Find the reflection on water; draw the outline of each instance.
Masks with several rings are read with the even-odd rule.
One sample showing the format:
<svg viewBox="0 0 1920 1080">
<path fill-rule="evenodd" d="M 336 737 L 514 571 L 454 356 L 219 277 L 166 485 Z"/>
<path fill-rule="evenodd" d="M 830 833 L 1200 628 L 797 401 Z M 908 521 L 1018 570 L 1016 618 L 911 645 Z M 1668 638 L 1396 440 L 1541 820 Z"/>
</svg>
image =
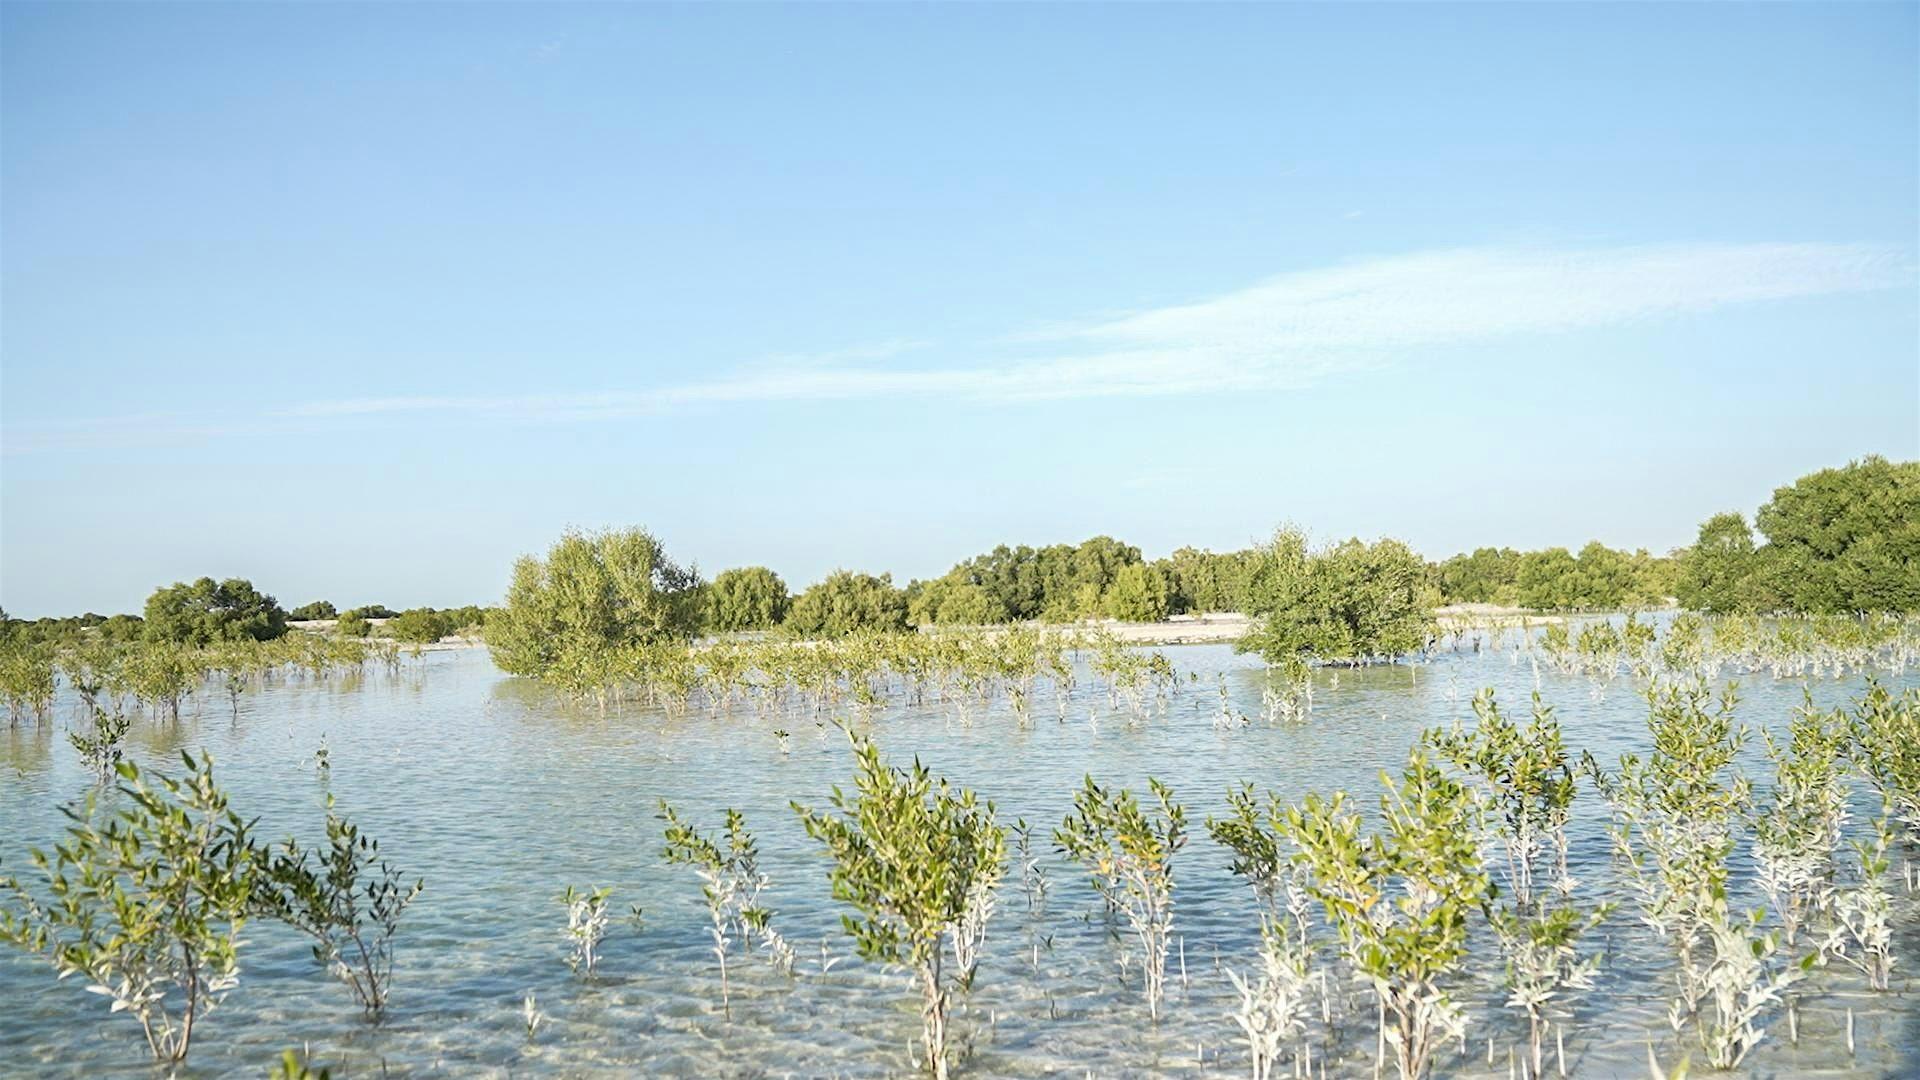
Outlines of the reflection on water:
<svg viewBox="0 0 1920 1080">
<path fill-rule="evenodd" d="M 390 1019 L 368 1027 L 347 994 L 315 969 L 304 942 L 279 927 L 256 923 L 242 952 L 243 986 L 198 1032 L 188 1076 L 260 1076 L 282 1048 L 307 1044 L 340 1075 L 903 1075 L 918 1021 L 907 977 L 857 961 L 840 930 L 823 863 L 787 803 L 819 803 L 852 772 L 843 737 L 811 717 L 579 707 L 496 673 L 478 651 L 428 653 L 400 670 L 272 686 L 242 695 L 235 717 L 221 692 L 188 703 L 178 724 L 138 724 L 128 753 L 144 767 L 177 768 L 180 748 L 209 749 L 240 813 L 259 817 L 261 835 L 318 839 L 328 790 L 401 868 L 428 883 L 402 929 Z M 1289 796 L 1345 786 L 1370 807 L 1382 768 L 1396 768 L 1422 728 L 1469 718 L 1472 690 L 1490 684 L 1515 709 L 1535 687 L 1535 671 L 1508 652 L 1440 657 L 1426 666 L 1318 674 L 1312 719 L 1301 725 L 1215 729 L 1220 675 L 1238 712 L 1259 717 L 1264 671 L 1222 646 L 1165 649 L 1185 678 L 1166 710 L 1143 724 L 1114 713 L 1103 689 L 1077 691 L 1062 723 L 1043 692 L 1024 728 L 1001 706 L 957 716 L 935 705 L 880 710 L 865 721 L 890 756 L 911 757 L 994 800 L 1004 821 L 1059 822 L 1083 774 L 1142 789 L 1149 774 L 1171 784 L 1193 818 L 1196 839 L 1176 860 L 1178 957 L 1162 1022 L 1150 1024 L 1138 984 L 1084 880 L 1047 852 L 1052 891 L 1031 916 L 1014 879 L 991 930 L 980 975 L 956 1022 L 965 1075 L 1237 1075 L 1245 1072 L 1224 966 L 1248 966 L 1258 938 L 1254 904 L 1198 824 L 1241 779 Z M 1894 991 L 1874 995 L 1851 970 L 1820 969 L 1801 984 L 1800 1044 L 1777 1022 L 1737 1076 L 1909 1074 L 1920 1049 L 1908 976 L 1920 967 L 1915 899 L 1901 894 Z M 777 923 L 801 955 L 791 981 L 758 962 L 735 961 L 731 1019 L 721 1012 L 697 880 L 660 860 L 656 801 L 664 797 L 708 827 L 728 805 L 741 809 L 761 842 Z M 0 1073 L 8 1076 L 151 1075 L 137 1029 L 36 961 L 0 954 Z M 1566 1045 L 1576 1076 L 1645 1076 L 1648 1042 L 1669 1065 L 1694 1046 L 1666 1027 L 1667 955 L 1625 903 L 1600 932 L 1608 962 Z M 29 728 L 0 735 L 0 859 L 18 873 L 28 848 L 59 837 L 61 804 L 84 798 L 92 783 L 61 733 Z M 1540 674 L 1572 747 L 1608 761 L 1645 743 L 1644 707 L 1625 677 L 1597 693 L 1586 679 Z M 612 886 L 612 910 L 646 909 L 641 929 L 616 920 L 595 979 L 577 980 L 564 965 L 562 890 L 567 884 Z M 1488 962 L 1466 994 L 1474 1014 L 1467 1051 L 1441 1060 L 1444 1075 L 1507 1075 L 1507 1044 L 1520 1038 Z M 1609 867 L 1602 805 L 1583 786 L 1574 831 L 1574 875 L 1625 900 Z M 1739 715 L 1749 724 L 1783 728 L 1804 684 L 1746 676 Z M 1371 1075 L 1371 1016 L 1355 1017 L 1333 1074 Z M 1835 705 L 1859 689 L 1854 679 L 1813 683 L 1815 702 Z M 550 1020 L 530 1042 L 520 1011 L 529 992 Z M 1847 1009 L 1856 1013 L 1854 1057 L 1843 1045 Z M 312 761 L 324 738 L 333 767 L 323 776 Z M 783 756 L 774 729 L 793 732 Z"/>
</svg>

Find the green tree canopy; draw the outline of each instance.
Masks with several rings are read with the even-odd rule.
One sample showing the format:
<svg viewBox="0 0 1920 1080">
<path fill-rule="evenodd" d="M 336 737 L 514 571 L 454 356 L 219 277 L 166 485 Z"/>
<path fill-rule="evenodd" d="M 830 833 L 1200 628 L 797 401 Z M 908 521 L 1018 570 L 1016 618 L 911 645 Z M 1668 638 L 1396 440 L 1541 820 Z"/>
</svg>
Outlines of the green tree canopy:
<svg viewBox="0 0 1920 1080">
<path fill-rule="evenodd" d="M 1254 551 L 1247 550 L 1218 553 L 1184 546 L 1155 564 L 1167 585 L 1169 614 L 1197 614 L 1209 612 L 1240 612 L 1245 610 L 1247 588 L 1256 560 Z"/>
<path fill-rule="evenodd" d="M 1257 652 L 1270 661 L 1311 658 L 1339 662 L 1362 662 L 1394 658 L 1424 646 L 1431 629 L 1433 596 L 1428 588 L 1426 562 L 1399 541 L 1386 539 L 1369 544 L 1355 538 L 1320 551 L 1311 551 L 1302 532 L 1285 528 L 1258 555 L 1248 592 L 1248 612 L 1258 620 L 1237 646 L 1242 652 Z"/>
<path fill-rule="evenodd" d="M 1740 513 L 1719 513 L 1702 524 L 1696 544 L 1684 554 L 1675 589 L 1684 607 L 1715 612 L 1786 611 L 1817 614 L 1920 611 L 1920 462 L 1893 463 L 1879 457 L 1868 457 L 1843 467 L 1818 471 L 1776 490 L 1754 519 L 1765 542 L 1759 544 Z"/>
<path fill-rule="evenodd" d="M 650 643 L 691 639 L 699 630 L 704 602 L 697 570 L 674 563 L 658 540 L 642 528 L 594 533 L 568 532 L 550 548 L 545 559 L 526 555 L 516 562 L 504 609 L 487 623 L 488 644 L 497 665 L 511 674 L 536 675 L 546 671 L 563 654 L 590 655 L 628 643 Z"/>
<path fill-rule="evenodd" d="M 1008 622 L 1008 614 L 997 598 L 983 586 L 950 575 L 930 581 L 914 583 L 907 591 L 908 621 L 914 625 L 979 626 Z"/>
<path fill-rule="evenodd" d="M 1920 462 L 1893 463 L 1874 455 L 1840 468 L 1817 471 L 1775 491 L 1771 500 L 1756 513 L 1756 525 L 1767 541 L 1758 566 L 1766 589 L 1787 609 L 1800 612 L 1920 611 Z"/>
<path fill-rule="evenodd" d="M 1701 525 L 1696 541 L 1683 560 L 1675 594 L 1684 608 L 1716 613 L 1740 613 L 1756 611 L 1767 605 L 1757 572 L 1758 557 L 1753 533 L 1744 516 L 1735 511 L 1713 515 Z"/>
<path fill-rule="evenodd" d="M 436 642 L 456 630 L 449 615 L 428 607 L 404 610 L 386 624 L 386 630 L 398 641 L 417 644 L 426 644 Z"/>
<path fill-rule="evenodd" d="M 862 630 L 899 631 L 907 628 L 907 606 L 904 593 L 893 586 L 890 574 L 874 575 L 838 570 L 809 587 L 792 602 L 785 625 L 788 630 L 805 637 L 839 637 Z"/>
<path fill-rule="evenodd" d="M 326 620 L 335 618 L 338 613 L 334 605 L 329 601 L 321 600 L 298 606 L 289 613 L 289 619 L 293 621 L 303 621 Z"/>
<path fill-rule="evenodd" d="M 1156 567 L 1141 563 L 1122 565 L 1115 573 L 1102 598 L 1102 608 L 1108 617 L 1122 621 L 1151 622 L 1166 619 L 1169 604 L 1168 589 L 1163 575 Z"/>
<path fill-rule="evenodd" d="M 272 640 L 285 634 L 287 616 L 274 597 L 261 593 L 247 580 L 234 578 L 219 582 L 205 576 L 191 583 L 178 583 L 157 589 L 147 600 L 144 611 L 146 635 L 152 640 L 199 646 L 243 639 Z"/>
<path fill-rule="evenodd" d="M 707 629 L 720 632 L 772 629 L 785 620 L 791 601 L 785 581 L 771 569 L 756 566 L 730 569 L 717 574 L 707 589 Z"/>
</svg>

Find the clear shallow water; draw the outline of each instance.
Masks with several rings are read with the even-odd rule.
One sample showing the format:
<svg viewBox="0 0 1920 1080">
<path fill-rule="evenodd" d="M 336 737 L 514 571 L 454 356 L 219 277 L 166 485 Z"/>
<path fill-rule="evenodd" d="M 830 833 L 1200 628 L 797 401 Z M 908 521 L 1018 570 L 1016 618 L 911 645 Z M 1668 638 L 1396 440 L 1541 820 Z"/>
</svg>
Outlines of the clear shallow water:
<svg viewBox="0 0 1920 1080">
<path fill-rule="evenodd" d="M 483 650 L 428 653 L 402 670 L 279 684 L 245 695 L 236 721 L 218 693 L 188 706 L 180 725 L 137 724 L 129 755 L 143 766 L 177 769 L 179 748 L 210 750 L 236 808 L 268 837 L 320 838 L 326 792 L 426 889 L 402 925 L 390 1018 L 369 1027 L 343 989 L 315 968 L 303 940 L 276 926 L 254 923 L 242 955 L 242 986 L 198 1031 L 186 1076 L 262 1076 L 282 1049 L 306 1045 L 339 1076 L 909 1075 L 905 1043 L 919 1032 L 909 979 L 852 958 L 819 854 L 787 803 L 821 804 L 852 772 L 844 738 L 810 718 L 579 708 L 493 670 Z M 1242 1075 L 1246 1070 L 1223 966 L 1248 967 L 1258 940 L 1254 903 L 1202 826 L 1241 779 L 1291 798 L 1344 787 L 1371 808 L 1381 768 L 1396 769 L 1423 728 L 1468 718 L 1473 690 L 1492 685 L 1509 711 L 1523 711 L 1536 676 L 1509 652 L 1441 656 L 1424 666 L 1319 674 L 1313 718 L 1301 725 L 1215 729 L 1220 674 L 1239 712 L 1258 716 L 1263 671 L 1222 645 L 1165 648 L 1184 681 L 1164 715 L 1130 724 L 1097 688 L 1077 691 L 1061 724 L 1049 690 L 1037 693 L 1031 727 L 1019 727 L 1002 704 L 968 716 L 934 705 L 880 709 L 865 724 L 891 758 L 921 757 L 933 770 L 994 800 L 1003 821 L 1032 821 L 1052 887 L 1041 912 L 1032 915 L 1011 871 L 975 987 L 955 1020 L 964 1076 Z M 1186 978 L 1176 954 L 1162 1021 L 1150 1023 L 1135 971 L 1121 982 L 1117 947 L 1088 884 L 1038 840 L 1065 815 L 1083 774 L 1143 792 L 1149 774 L 1171 784 L 1188 810 L 1193 839 L 1175 863 Z M 1738 1075 L 1760 1077 L 1920 1075 L 1920 1010 L 1909 979 L 1920 967 L 1920 909 L 1898 895 L 1895 989 L 1875 995 L 1850 970 L 1818 970 L 1801 985 L 1801 1043 L 1790 1045 L 1780 1016 Z M 778 926 L 800 952 L 795 979 L 736 954 L 731 1018 L 722 1013 L 697 879 L 661 861 L 657 800 L 664 797 L 706 829 L 736 806 L 760 840 Z M 0 1076 L 153 1075 L 137 1026 L 33 958 L 0 952 Z M 1566 1044 L 1576 1076 L 1645 1076 L 1649 1040 L 1668 1066 L 1696 1044 L 1666 1028 L 1667 954 L 1625 902 L 1600 932 L 1610 957 Z M 25 848 L 52 843 L 64 827 L 58 805 L 82 798 L 93 784 L 63 735 L 72 707 L 63 697 L 55 725 L 0 733 L 0 859 L 26 879 Z M 1591 749 L 1604 763 L 1645 744 L 1644 708 L 1631 679 L 1616 679 L 1597 700 L 1587 679 L 1542 673 L 1541 691 L 1556 708 L 1572 750 Z M 1524 1039 L 1497 991 L 1498 957 L 1490 940 L 1470 1002 L 1469 1052 L 1440 1060 L 1441 1075 L 1506 1076 L 1508 1043 Z M 645 907 L 642 930 L 616 919 L 595 978 L 578 979 L 564 965 L 562 890 L 567 884 L 612 886 L 614 912 Z M 1600 799 L 1583 784 L 1573 850 L 1575 876 L 1615 894 Z M 1783 728 L 1807 683 L 1743 676 L 1741 716 L 1749 725 Z M 1372 1075 L 1371 1009 L 1352 1018 L 1333 1075 Z M 1859 679 L 1812 681 L 1816 703 L 1837 705 L 1859 690 Z M 549 1022 L 528 1041 L 520 1006 L 531 991 Z M 1856 1011 L 1856 1054 L 1849 1058 L 1842 1035 L 1848 1006 Z M 311 761 L 324 736 L 333 768 L 322 780 Z M 773 729 L 792 731 L 791 754 L 781 755 Z"/>
</svg>

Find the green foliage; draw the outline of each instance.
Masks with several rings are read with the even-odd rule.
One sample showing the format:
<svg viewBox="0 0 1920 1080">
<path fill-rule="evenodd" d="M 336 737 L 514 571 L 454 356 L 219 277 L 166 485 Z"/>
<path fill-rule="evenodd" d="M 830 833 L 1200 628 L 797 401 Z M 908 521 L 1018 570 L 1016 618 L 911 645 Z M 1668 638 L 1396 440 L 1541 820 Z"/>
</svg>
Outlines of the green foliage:
<svg viewBox="0 0 1920 1080">
<path fill-rule="evenodd" d="M 208 576 L 191 583 L 178 583 L 155 590 L 145 604 L 145 632 L 151 640 L 196 646 L 241 639 L 272 640 L 286 633 L 287 616 L 273 597 L 259 592 L 248 580 L 233 578 L 218 583 Z"/>
<path fill-rule="evenodd" d="M 834 789 L 830 811 L 814 811 L 794 802 L 808 835 L 823 844 L 834 864 L 830 876 L 835 898 L 852 906 L 857 915 L 842 918 L 863 959 L 907 967 L 916 973 L 921 988 L 923 1029 L 928 1064 L 938 1079 L 947 1076 L 946 1023 L 952 987 L 943 972 L 942 939 L 981 917 L 978 909 L 1005 871 L 1006 831 L 995 822 L 992 803 L 981 804 L 972 792 L 935 779 L 917 759 L 909 770 L 886 766 L 872 741 L 849 731 L 857 769 L 853 795 Z"/>
<path fill-rule="evenodd" d="M 702 895 L 709 909 L 713 950 L 721 971 L 723 1004 L 729 999 L 726 960 L 734 939 L 750 950 L 756 935 L 764 942 L 770 962 L 790 975 L 794 959 L 793 951 L 771 925 L 772 912 L 759 903 L 760 896 L 769 880 L 759 869 L 759 849 L 739 810 L 726 809 L 722 843 L 700 833 L 662 798 L 659 816 L 665 824 L 663 856 L 668 863 L 691 866 L 702 880 Z"/>
<path fill-rule="evenodd" d="M 1730 512 L 1714 515 L 1701 525 L 1695 544 L 1683 559 L 1675 593 L 1683 608 L 1716 614 L 1749 613 L 1774 607 L 1758 572 L 1759 560 L 1751 528 L 1741 514 Z"/>
<path fill-rule="evenodd" d="M 170 719 L 178 720 L 181 699 L 198 685 L 204 672 L 201 653 L 169 642 L 156 642 L 131 650 L 124 660 L 123 670 L 129 687 L 139 702 L 150 711 L 157 712 L 164 709 Z"/>
<path fill-rule="evenodd" d="M 1257 561 L 1257 553 L 1251 550 L 1219 553 L 1187 547 L 1174 550 L 1171 556 L 1154 564 L 1167 583 L 1168 614 L 1199 614 L 1211 612 L 1241 612 L 1245 610 L 1247 588 Z"/>
<path fill-rule="evenodd" d="M 1813 614 L 1920 611 L 1920 462 L 1894 463 L 1873 455 L 1841 468 L 1821 470 L 1775 490 L 1771 500 L 1758 511 L 1755 522 L 1766 543 L 1757 546 L 1742 516 L 1734 513 L 1717 514 L 1702 525 L 1698 541 L 1684 560 L 1678 595 L 1686 606 L 1712 612 L 1788 611 Z"/>
<path fill-rule="evenodd" d="M 792 602 L 784 628 L 798 636 L 815 638 L 836 638 L 863 631 L 899 631 L 907 628 L 907 603 L 902 591 L 894 587 L 889 574 L 877 576 L 838 569 L 820 582 L 810 586 Z"/>
<path fill-rule="evenodd" d="M 1549 611 L 1608 611 L 1663 604 L 1674 591 L 1675 559 L 1651 556 L 1648 552 L 1612 549 L 1596 541 L 1588 544 L 1576 555 L 1561 547 L 1523 553 L 1510 548 L 1483 548 L 1448 559 L 1432 567 L 1432 579 L 1445 603 L 1489 603 Z"/>
<path fill-rule="evenodd" d="M 785 583 L 773 570 L 757 566 L 726 570 L 715 576 L 706 593 L 706 626 L 710 631 L 725 632 L 773 629 L 785 620 L 792 600 Z"/>
<path fill-rule="evenodd" d="M 1775 491 L 1771 501 L 1758 511 L 1755 524 L 1767 539 L 1761 567 L 1767 586 L 1786 610 L 1814 613 L 1920 611 L 1920 462 L 1891 463 L 1881 457 L 1869 457 L 1841 468 L 1817 471 Z"/>
<path fill-rule="evenodd" d="M 368 618 L 357 610 L 352 610 L 340 615 L 335 624 L 335 630 L 338 634 L 349 637 L 362 638 L 368 636 L 373 627 Z"/>
<path fill-rule="evenodd" d="M 1140 549 L 1106 536 L 1096 536 L 1076 545 L 1058 544 L 1039 547 L 1002 545 L 987 553 L 961 562 L 939 580 L 953 587 L 976 586 L 986 595 L 984 604 L 970 597 L 964 601 L 969 614 L 983 613 L 993 617 L 982 621 L 1027 621 L 1037 619 L 1065 622 L 1104 614 L 1104 597 L 1123 568 L 1142 564 Z M 949 619 L 939 618 L 944 596 L 923 608 L 916 624 L 963 622 L 958 611 Z"/>
<path fill-rule="evenodd" d="M 1055 833 L 1057 848 L 1085 866 L 1110 909 L 1124 913 L 1144 952 L 1143 968 L 1150 1015 L 1157 1019 L 1164 992 L 1164 978 L 1174 910 L 1172 859 L 1186 844 L 1185 814 L 1169 787 L 1150 777 L 1149 786 L 1158 806 L 1151 812 L 1144 811 L 1131 791 L 1102 789 L 1089 775 L 1076 797 L 1074 813 L 1066 817 Z"/>
<path fill-rule="evenodd" d="M 488 621 L 488 644 L 497 666 L 511 674 L 540 676 L 569 658 L 593 658 L 621 645 L 688 641 L 698 632 L 703 601 L 697 572 L 674 563 L 654 536 L 638 528 L 592 534 L 569 532 L 553 545 L 545 560 L 528 555 L 516 563 L 504 610 Z"/>
<path fill-rule="evenodd" d="M 914 582 L 907 590 L 908 620 L 912 625 L 975 626 L 1003 623 L 1008 620 L 1007 612 L 987 589 L 980 585 L 949 576 L 925 582 Z"/>
<path fill-rule="evenodd" d="M 1479 807 L 1470 789 L 1446 776 L 1421 749 L 1412 751 L 1399 783 L 1383 776 L 1387 791 L 1380 801 L 1384 832 L 1363 838 L 1359 816 L 1346 811 L 1344 792 L 1326 801 L 1315 793 L 1287 811 L 1285 827 L 1297 865 L 1307 872 L 1311 895 L 1322 904 L 1353 969 L 1373 987 L 1387 1025 L 1383 1033 L 1403 1080 L 1427 1076 L 1437 1049 L 1464 1031 L 1465 1016 L 1446 988 L 1467 954 L 1472 913 L 1485 909 L 1494 889 L 1482 866 L 1477 833 Z"/>
<path fill-rule="evenodd" d="M 1261 552 L 1248 589 L 1247 613 L 1259 620 L 1236 647 L 1242 652 L 1256 652 L 1270 662 L 1309 657 L 1324 661 L 1360 663 L 1392 659 L 1424 647 L 1432 630 L 1431 596 L 1426 584 L 1426 564 L 1398 540 L 1381 540 L 1370 545 L 1353 539 L 1318 552 L 1309 550 L 1303 533 L 1284 529 Z"/>
<path fill-rule="evenodd" d="M 332 1080 L 331 1070 L 324 1067 L 315 1071 L 303 1057 L 292 1049 L 284 1050 L 281 1058 L 269 1073 L 268 1080 Z"/>
<path fill-rule="evenodd" d="M 295 608 L 287 615 L 291 621 L 306 621 L 327 620 L 337 618 L 338 611 L 330 601 L 319 600 Z"/>
<path fill-rule="evenodd" d="M 1456 555 L 1438 564 L 1435 569 L 1436 582 L 1444 601 L 1448 603 L 1484 603 L 1512 605 L 1517 603 L 1517 585 L 1523 554 L 1511 548 L 1482 547 L 1469 554 Z"/>
<path fill-rule="evenodd" d="M 187 1058 L 195 1026 L 239 981 L 237 949 L 249 909 L 260 854 L 214 781 L 211 760 L 182 753 L 188 775 L 178 780 L 162 776 L 152 787 L 131 762 L 118 765 L 125 806 L 102 823 L 96 820 L 91 796 L 84 813 L 68 812 L 75 823 L 51 857 L 36 848 L 32 860 L 44 872 L 51 900 L 44 903 L 12 877 L 0 882 L 9 899 L 0 913 L 0 938 L 48 958 L 62 978 L 75 976 L 140 1022 L 155 1058 L 173 1063 Z"/>
<path fill-rule="evenodd" d="M 290 925 L 314 939 L 313 957 L 345 984 L 371 1020 L 382 1015 L 387 1005 L 393 962 L 392 946 L 401 916 L 423 889 L 423 881 L 406 885 L 401 874 L 380 858 L 378 843 L 334 812 L 332 795 L 327 796 L 326 849 L 309 851 L 290 838 L 267 858 L 255 881 L 251 902 L 255 910 Z"/>
<path fill-rule="evenodd" d="M 1851 724 L 1852 743 L 1851 758 L 1880 793 L 1883 803 L 1903 822 L 1911 841 L 1920 842 L 1920 688 L 1910 687 L 1896 695 L 1874 680 L 1857 705 Z"/>
<path fill-rule="evenodd" d="M 450 616 L 427 607 L 404 610 L 385 624 L 384 630 L 397 641 L 416 644 L 430 644 L 438 641 L 456 629 Z"/>
<path fill-rule="evenodd" d="M 1164 576 L 1157 567 L 1137 563 L 1123 566 L 1117 570 L 1102 599 L 1103 612 L 1110 618 L 1122 621 L 1153 622 L 1165 619 L 1169 612 L 1169 596 Z"/>
<path fill-rule="evenodd" d="M 1434 753 L 1484 786 L 1489 802 L 1499 816 L 1496 832 L 1508 855 L 1507 874 L 1510 888 L 1521 905 L 1531 905 L 1535 897 L 1535 862 L 1549 847 L 1555 852 L 1561 892 L 1572 890 L 1567 870 L 1567 826 L 1576 789 L 1573 773 L 1557 721 L 1536 693 L 1530 720 L 1522 726 L 1500 712 L 1491 688 L 1477 693 L 1472 704 L 1477 722 L 1473 730 L 1430 731 L 1425 740 Z"/>
<path fill-rule="evenodd" d="M 11 722 L 16 724 L 29 717 L 44 722 L 50 715 L 56 691 L 56 651 L 45 645 L 8 643 L 5 647 L 0 647 L 0 698 L 4 698 Z"/>
</svg>

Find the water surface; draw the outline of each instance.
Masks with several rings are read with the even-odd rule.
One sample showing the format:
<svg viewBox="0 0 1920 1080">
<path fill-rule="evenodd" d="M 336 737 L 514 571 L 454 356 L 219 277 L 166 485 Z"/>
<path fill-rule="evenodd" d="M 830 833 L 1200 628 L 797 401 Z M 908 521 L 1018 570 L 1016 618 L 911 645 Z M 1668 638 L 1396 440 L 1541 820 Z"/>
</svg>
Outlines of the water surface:
<svg viewBox="0 0 1920 1080">
<path fill-rule="evenodd" d="M 306 1045 L 339 1076 L 905 1075 L 919 1020 L 907 976 L 853 959 L 819 854 L 800 828 L 788 800 L 820 805 L 852 772 L 844 737 L 813 717 L 578 707 L 493 670 L 483 650 L 429 653 L 401 669 L 279 683 L 246 694 L 234 718 L 217 692 L 189 705 L 179 725 L 137 723 L 129 755 L 143 767 L 178 768 L 178 749 L 209 750 L 242 816 L 259 816 L 262 834 L 320 840 L 326 793 L 427 888 L 403 924 L 390 1017 L 371 1027 L 344 990 L 315 968 L 303 939 L 264 922 L 249 928 L 241 986 L 199 1031 L 185 1077 L 261 1076 L 282 1049 Z M 1288 796 L 1345 787 L 1372 807 L 1381 768 L 1396 769 L 1423 728 L 1469 717 L 1473 690 L 1493 685 L 1509 710 L 1523 711 L 1537 673 L 1510 651 L 1440 655 L 1422 666 L 1318 673 L 1312 718 L 1303 724 L 1216 728 L 1221 677 L 1237 711 L 1259 717 L 1264 669 L 1220 645 L 1165 648 L 1184 680 L 1167 708 L 1142 723 L 1113 709 L 1104 690 L 1082 685 L 1062 720 L 1045 689 L 1022 726 L 1003 702 L 983 711 L 930 704 L 889 706 L 855 722 L 901 762 L 912 756 L 994 801 L 1002 819 L 1058 825 L 1083 775 L 1142 791 L 1149 775 L 1170 783 L 1189 811 L 1194 839 L 1177 860 L 1179 952 L 1157 1025 L 1087 882 L 1045 847 L 1051 893 L 1032 915 L 1012 873 L 975 987 L 956 1020 L 963 1076 L 1244 1075 L 1225 964 L 1246 969 L 1258 941 L 1254 904 L 1202 827 L 1242 779 Z M 1801 1042 L 1791 1045 L 1779 1016 L 1737 1076 L 1897 1076 L 1920 1070 L 1911 974 L 1920 968 L 1915 901 L 1900 895 L 1894 991 L 1874 995 L 1851 970 L 1821 969 L 1800 985 Z M 708 828 L 736 806 L 760 839 L 777 923 L 801 956 L 794 979 L 736 955 L 731 1016 L 723 1012 L 696 878 L 660 860 L 659 798 Z M 137 1026 L 37 960 L 7 951 L 0 959 L 0 1073 L 8 1076 L 153 1075 Z M 1648 1042 L 1669 1066 L 1696 1045 L 1666 1028 L 1667 954 L 1625 904 L 1597 934 L 1609 958 L 1566 1043 L 1577 1076 L 1645 1076 Z M 0 859 L 26 877 L 25 850 L 61 834 L 60 804 L 82 799 L 93 783 L 64 737 L 73 704 L 62 697 L 55 724 L 0 733 Z M 1608 760 L 1645 744 L 1644 707 L 1630 678 L 1598 690 L 1585 677 L 1537 675 L 1573 747 Z M 1463 991 L 1472 1012 L 1468 1051 L 1443 1057 L 1441 1075 L 1508 1075 L 1507 1047 L 1522 1037 L 1497 988 L 1497 953 L 1485 942 L 1477 981 Z M 644 907 L 642 927 L 616 920 L 592 980 L 567 970 L 560 893 L 567 884 L 612 886 L 615 912 Z M 1859 679 L 1788 681 L 1745 675 L 1740 715 L 1748 724 L 1782 729 L 1807 686 L 1821 705 L 1858 693 Z M 1574 844 L 1574 873 L 1599 893 L 1624 896 L 1608 861 L 1603 805 L 1583 783 Z M 1334 1075 L 1371 1075 L 1371 1011 L 1353 1018 L 1332 1062 Z M 520 1013 L 529 992 L 549 1020 L 529 1041 Z M 1842 1037 L 1848 1007 L 1858 1018 L 1852 1057 Z M 333 765 L 325 776 L 312 763 L 323 742 Z M 793 732 L 784 755 L 774 729 Z"/>
</svg>

